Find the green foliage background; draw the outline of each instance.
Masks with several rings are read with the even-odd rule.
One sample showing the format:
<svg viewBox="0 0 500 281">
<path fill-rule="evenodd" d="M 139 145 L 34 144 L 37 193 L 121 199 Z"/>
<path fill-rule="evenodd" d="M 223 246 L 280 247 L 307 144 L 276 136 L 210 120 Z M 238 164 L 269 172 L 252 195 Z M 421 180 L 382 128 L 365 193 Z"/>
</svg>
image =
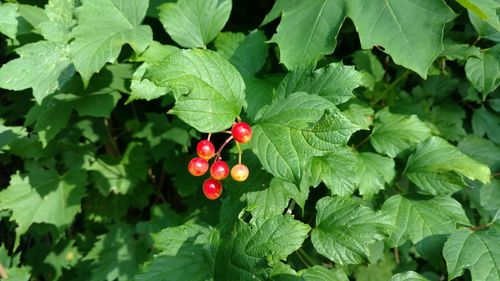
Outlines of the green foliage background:
<svg viewBox="0 0 500 281">
<path fill-rule="evenodd" d="M 9 0 L 0 3 L 0 279 L 15 280 L 273 280 L 278 281 L 393 280 L 500 280 L 500 44 L 500 0 L 279 0 L 239 1 L 223 0 Z M 194 156 L 197 140 L 230 127 L 237 116 L 253 126 L 253 140 L 244 148 L 243 161 L 250 169 L 250 178 L 242 184 L 226 179 L 222 198 L 212 202 L 203 197 L 200 179 L 188 175 L 187 162 Z M 236 163 L 236 150 L 228 148 L 222 156 L 231 164 Z M 223 133 L 211 136 L 218 147 L 224 140 Z"/>
</svg>

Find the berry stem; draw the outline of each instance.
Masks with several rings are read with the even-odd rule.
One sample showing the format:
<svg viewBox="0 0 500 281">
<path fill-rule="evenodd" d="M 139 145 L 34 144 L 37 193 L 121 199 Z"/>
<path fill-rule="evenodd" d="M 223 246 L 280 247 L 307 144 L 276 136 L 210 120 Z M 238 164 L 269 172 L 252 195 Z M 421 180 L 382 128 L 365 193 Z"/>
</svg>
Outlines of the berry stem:
<svg viewBox="0 0 500 281">
<path fill-rule="evenodd" d="M 211 135 L 211 133 L 208 133 L 207 140 L 210 141 Z"/>
<path fill-rule="evenodd" d="M 241 164 L 242 156 L 242 152 L 240 146 L 238 142 L 235 142 L 238 150 L 238 164 Z"/>
<path fill-rule="evenodd" d="M 233 139 L 233 136 L 231 136 L 226 139 L 226 140 L 220 147 L 217 151 L 216 154 L 214 162 L 215 161 L 216 161 L 220 159 L 221 159 L 220 154 L 225 146 Z"/>
</svg>

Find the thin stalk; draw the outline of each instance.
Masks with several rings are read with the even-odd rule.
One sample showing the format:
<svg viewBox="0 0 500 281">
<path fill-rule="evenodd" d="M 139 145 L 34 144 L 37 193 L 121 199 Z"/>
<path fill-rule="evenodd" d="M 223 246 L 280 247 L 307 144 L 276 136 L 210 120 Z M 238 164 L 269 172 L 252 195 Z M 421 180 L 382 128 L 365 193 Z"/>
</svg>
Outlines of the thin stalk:
<svg viewBox="0 0 500 281">
<path fill-rule="evenodd" d="M 231 136 L 226 139 L 226 140 L 217 151 L 216 154 L 215 158 L 214 158 L 215 160 L 213 161 L 216 161 L 220 159 L 221 159 L 220 154 L 223 149 L 233 138 L 233 136 Z"/>
</svg>

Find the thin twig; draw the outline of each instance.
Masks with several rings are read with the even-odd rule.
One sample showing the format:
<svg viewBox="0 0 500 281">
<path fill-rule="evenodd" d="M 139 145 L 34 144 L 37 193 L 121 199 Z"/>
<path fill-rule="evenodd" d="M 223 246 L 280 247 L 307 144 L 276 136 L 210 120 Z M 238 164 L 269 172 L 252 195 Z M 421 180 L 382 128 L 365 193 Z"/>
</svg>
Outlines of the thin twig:
<svg viewBox="0 0 500 281">
<path fill-rule="evenodd" d="M 397 247 L 394 248 L 394 253 L 396 264 L 400 264 L 400 259 L 399 248 Z"/>
</svg>

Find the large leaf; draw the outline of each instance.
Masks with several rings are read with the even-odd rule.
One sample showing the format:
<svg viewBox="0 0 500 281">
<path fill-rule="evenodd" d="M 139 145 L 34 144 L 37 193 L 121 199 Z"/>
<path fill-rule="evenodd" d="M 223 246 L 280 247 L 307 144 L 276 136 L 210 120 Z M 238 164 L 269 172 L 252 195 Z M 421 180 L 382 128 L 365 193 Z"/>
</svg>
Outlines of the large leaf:
<svg viewBox="0 0 500 281">
<path fill-rule="evenodd" d="M 487 229 L 478 231 L 465 230 L 460 230 L 452 234 L 448 239 L 444 246 L 443 255 L 446 261 L 448 272 L 448 281 L 462 275 L 464 270 L 467 269 L 471 272 L 472 280 L 500 280 L 500 249 L 500 234 L 497 229 L 492 227 Z"/>
<path fill-rule="evenodd" d="M 231 126 L 245 103 L 244 91 L 245 87 L 244 82 L 237 70 L 226 60 L 213 51 L 193 49 L 195 50 L 184 50 L 173 54 L 160 63 L 151 66 L 145 77 L 159 86 L 165 87 L 172 91 L 176 99 L 176 103 L 174 107 L 169 113 L 176 115 L 185 122 L 202 132 L 219 132 Z"/>
<path fill-rule="evenodd" d="M 469 135 L 460 141 L 457 146 L 463 153 L 480 162 L 489 166 L 492 171 L 500 168 L 500 147 L 489 140 L 473 135 Z"/>
<path fill-rule="evenodd" d="M 307 63 L 323 55 L 329 54 L 334 51 L 336 44 L 336 37 L 345 18 L 345 6 L 344 1 L 336 0 L 311 0 L 307 1 L 299 1 L 293 5 L 279 5 L 284 8 L 282 14 L 282 18 L 276 33 L 271 40 L 279 45 L 280 53 L 280 60 L 289 70 L 298 64 L 306 62 Z"/>
<path fill-rule="evenodd" d="M 3 88 L 17 91 L 32 88 L 34 97 L 39 104 L 44 98 L 63 86 L 73 75 L 74 71 L 69 56 L 69 52 L 66 45 L 59 43 L 43 41 L 38 42 L 25 45 L 15 50 L 21 57 L 7 63 L 0 68 L 0 87 Z"/>
<path fill-rule="evenodd" d="M 222 237 L 219 249 L 215 260 L 214 279 L 223 281 L 239 279 L 240 280 L 264 280 L 262 271 L 268 267 L 268 263 L 277 262 L 285 258 L 293 252 L 300 248 L 310 229 L 311 228 L 307 225 L 295 220 L 290 215 L 280 216 L 282 215 L 269 218 L 265 220 L 257 220 L 252 226 L 239 220 L 227 236 Z"/>
<path fill-rule="evenodd" d="M 447 235 L 455 231 L 457 223 L 467 225 L 469 222 L 460 203 L 450 197 L 439 197 L 409 196 L 395 195 L 388 199 L 384 204 L 382 210 L 390 219 L 395 228 L 394 232 L 391 234 L 390 239 L 392 246 L 399 246 L 409 240 L 415 245 L 420 253 L 430 260 L 434 259 L 439 256 Z"/>
<path fill-rule="evenodd" d="M 18 22 L 17 17 L 19 16 L 18 11 L 17 4 L 7 3 L 2 3 L 0 6 L 0 32 L 13 39 L 16 37 L 18 26 Z"/>
<path fill-rule="evenodd" d="M 38 27 L 41 31 L 44 38 L 50 41 L 66 43 L 70 40 L 70 29 L 74 26 L 73 18 L 73 14 L 75 3 L 73 0 L 50 0 L 45 7 L 45 12 L 49 20 L 41 23 Z"/>
<path fill-rule="evenodd" d="M 160 6 L 160 20 L 168 33 L 179 45 L 188 48 L 205 47 L 209 42 L 213 40 L 222 29 L 229 18 L 232 6 L 232 1 L 228 0 L 180 0 L 175 3 L 168 3 Z"/>
<path fill-rule="evenodd" d="M 260 112 L 260 120 L 254 128 L 252 143 L 253 151 L 259 158 L 264 168 L 277 177 L 299 184 L 304 173 L 304 169 L 313 156 L 321 156 L 338 149 L 346 144 L 351 134 L 357 130 L 357 126 L 353 124 L 329 101 L 319 96 L 297 93 L 286 98 L 275 102 Z"/>
<path fill-rule="evenodd" d="M 386 110 L 378 111 L 375 117 L 374 127 L 370 138 L 370 142 L 377 152 L 385 154 L 393 158 L 399 154 L 431 136 L 429 128 L 414 115 L 405 115 L 393 114 Z"/>
<path fill-rule="evenodd" d="M 456 16 L 443 1 L 427 0 L 375 0 L 371 1 L 359 0 L 349 1 L 348 15 L 353 20 L 360 37 L 362 48 L 367 49 L 377 46 L 382 46 L 395 62 L 418 73 L 422 77 L 426 78 L 428 70 L 434 60 L 444 49 L 442 41 L 444 25 Z"/>
<path fill-rule="evenodd" d="M 48 170 L 33 164 L 28 165 L 29 177 L 25 177 L 18 174 L 12 175 L 9 187 L 0 193 L 0 203 L 1 209 L 7 209 L 12 210 L 12 218 L 18 225 L 17 233 L 18 237 L 26 232 L 32 223 L 46 223 L 53 224 L 60 229 L 63 229 L 71 224 L 75 216 L 80 210 L 80 202 L 85 192 L 84 187 L 86 183 L 86 175 L 84 171 L 77 168 L 71 170 L 63 175 L 59 175 L 53 168 Z"/>
<path fill-rule="evenodd" d="M 480 53 L 479 57 L 469 57 L 465 66 L 466 75 L 468 79 L 477 90 L 483 93 L 483 98 L 485 98 L 488 94 L 496 89 L 500 84 L 500 44 L 497 45 Z"/>
<path fill-rule="evenodd" d="M 104 66 L 106 62 L 113 62 L 117 59 L 123 45 L 127 43 L 138 53 L 143 52 L 152 40 L 152 32 L 150 26 L 140 25 L 147 11 L 148 4 L 148 0 L 82 0 L 82 5 L 76 11 L 76 16 L 78 20 L 78 25 L 72 30 L 72 35 L 75 39 L 71 42 L 70 47 L 71 57 L 76 69 L 81 75 L 86 84 L 92 75 L 97 72 Z"/>
<path fill-rule="evenodd" d="M 416 272 L 412 271 L 406 271 L 408 272 L 404 272 L 393 275 L 390 281 L 428 281 L 430 280 Z"/>
<path fill-rule="evenodd" d="M 295 92 L 306 92 L 310 94 L 318 95 L 323 97 L 335 104 L 341 104 L 354 97 L 352 91 L 361 85 L 361 75 L 351 66 L 345 66 L 340 63 L 332 63 L 324 67 L 314 70 L 315 64 L 302 64 L 298 66 L 283 79 L 277 90 L 277 94 L 278 98 L 283 98 Z"/>
<path fill-rule="evenodd" d="M 422 193 L 436 195 L 444 195 L 453 193 L 468 185 L 464 182 L 464 177 L 474 180 L 478 180 L 487 184 L 490 180 L 490 171 L 488 167 L 476 161 L 461 153 L 458 149 L 439 137 L 432 137 L 417 145 L 416 151 L 409 157 L 404 173 L 409 179 L 419 187 Z"/>
<path fill-rule="evenodd" d="M 358 201 L 352 198 L 332 197 L 324 197 L 317 202 L 316 207 L 317 211 L 316 222 L 316 228 L 312 230 L 311 239 L 316 250 L 323 255 L 333 261 L 342 265 L 349 264 L 359 264 L 366 260 L 369 250 L 367 246 L 378 240 L 384 239 L 389 230 L 390 226 L 389 219 L 380 213 L 376 213 L 367 207 L 360 206 Z"/>
<path fill-rule="evenodd" d="M 152 280 L 165 281 L 186 280 L 199 281 L 210 280 L 210 265 L 207 259 L 204 255 L 204 246 L 208 241 L 210 229 L 194 224 L 185 224 L 180 226 L 166 228 L 153 236 L 155 248 L 161 250 L 154 258 L 151 262 L 147 264 L 135 278 L 135 280 Z"/>
</svg>

